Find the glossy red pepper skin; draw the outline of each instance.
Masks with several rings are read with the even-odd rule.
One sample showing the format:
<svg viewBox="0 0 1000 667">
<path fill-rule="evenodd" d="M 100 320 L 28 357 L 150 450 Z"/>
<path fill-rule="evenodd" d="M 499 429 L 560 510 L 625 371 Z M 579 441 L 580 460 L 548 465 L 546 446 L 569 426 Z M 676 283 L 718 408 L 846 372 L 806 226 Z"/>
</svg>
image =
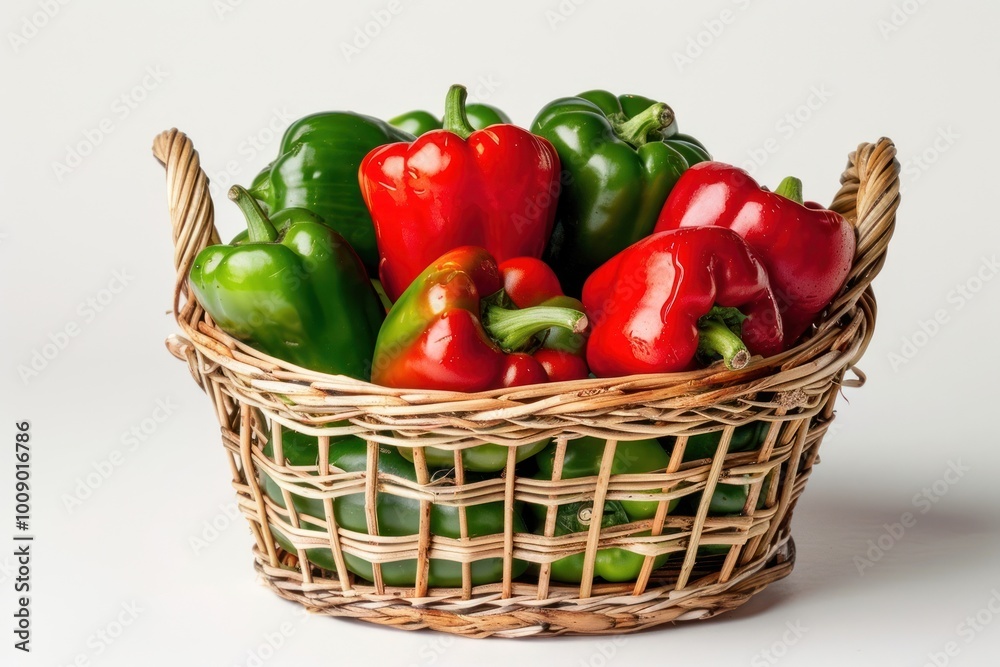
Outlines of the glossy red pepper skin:
<svg viewBox="0 0 1000 667">
<path fill-rule="evenodd" d="M 564 295 L 558 278 L 552 268 L 542 260 L 532 257 L 519 257 L 502 262 L 499 266 L 505 291 L 517 308 L 527 308 L 535 306 L 557 306 L 583 311 L 585 306 L 579 300 Z M 585 346 L 589 331 L 575 333 L 559 327 L 553 327 L 547 331 L 541 347 L 531 355 L 543 366 L 549 381 L 566 381 L 586 378 L 590 375 L 585 358 Z"/>
<path fill-rule="evenodd" d="M 465 246 L 448 251 L 427 267 L 410 285 L 391 308 L 379 333 L 373 360 L 372 382 L 391 387 L 474 392 L 503 387 L 544 382 L 549 379 L 541 363 L 532 356 L 494 336 L 494 322 L 483 320 L 496 317 L 491 306 L 482 300 L 502 294 L 503 280 L 495 259 L 484 248 Z M 532 336 L 554 325 L 558 318 L 554 315 L 533 321 L 517 335 L 530 345 Z M 583 330 L 587 323 L 582 311 L 560 309 L 558 315 L 570 317 L 574 329 Z M 543 311 L 536 309 L 507 310 L 503 313 L 531 317 Z"/>
<path fill-rule="evenodd" d="M 379 276 L 390 299 L 395 300 L 418 274 L 441 254 L 456 247 L 468 245 L 484 247 L 500 262 L 519 256 L 540 257 L 551 235 L 559 189 L 560 164 L 556 151 L 548 141 L 514 125 L 500 124 L 473 132 L 462 110 L 455 122 L 448 121 L 456 116 L 451 92 L 445 129 L 428 132 L 411 143 L 394 143 L 374 149 L 362 161 L 359 172 L 361 192 L 371 214 L 380 256 Z"/>
<path fill-rule="evenodd" d="M 535 361 L 539 363 L 547 377 L 547 381 L 554 382 L 559 382 L 583 379 L 590 376 L 590 371 L 584 355 L 578 354 L 556 349 L 547 349 L 543 347 L 532 355 Z"/>
<path fill-rule="evenodd" d="M 587 346 L 587 360 L 591 370 L 600 377 L 688 370 L 697 367 L 696 353 L 699 347 L 699 323 L 715 306 L 738 309 L 746 318 L 742 323 L 742 339 L 750 353 L 768 356 L 782 350 L 782 326 L 776 303 L 764 268 L 744 240 L 732 231 L 714 226 L 656 233 L 634 244 L 597 269 L 585 283 L 582 299 L 593 327 Z"/>
<path fill-rule="evenodd" d="M 765 190 L 743 169 L 716 162 L 705 162 L 692 167 L 681 176 L 671 192 L 657 221 L 655 231 L 712 225 L 731 229 L 743 237 L 759 257 L 768 272 L 772 288 L 778 300 L 784 328 L 784 342 L 787 347 L 797 340 L 843 287 L 852 266 L 856 242 L 854 228 L 840 215 L 813 202 L 800 203 L 775 192 Z"/>
<path fill-rule="evenodd" d="M 550 381 L 549 375 L 540 361 L 530 354 L 520 352 L 505 355 L 501 385 L 505 387 L 512 387 L 544 383 Z"/>
<path fill-rule="evenodd" d="M 538 305 L 551 298 L 564 295 L 560 282 L 553 269 L 540 259 L 525 256 L 502 261 L 499 266 L 504 288 L 511 300 L 520 308 L 524 308 Z"/>
</svg>

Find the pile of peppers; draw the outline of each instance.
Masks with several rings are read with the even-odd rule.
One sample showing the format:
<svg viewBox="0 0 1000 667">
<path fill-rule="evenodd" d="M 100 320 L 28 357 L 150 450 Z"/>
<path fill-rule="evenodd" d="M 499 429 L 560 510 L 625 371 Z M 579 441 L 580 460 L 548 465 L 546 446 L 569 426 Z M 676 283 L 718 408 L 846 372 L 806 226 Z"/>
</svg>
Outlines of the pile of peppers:
<svg viewBox="0 0 1000 667">
<path fill-rule="evenodd" d="M 855 230 L 841 215 L 802 199 L 802 182 L 789 176 L 771 192 L 737 167 L 714 161 L 702 142 L 682 132 L 669 104 L 642 96 L 594 90 L 548 102 L 524 128 L 495 106 L 468 103 L 464 86 L 449 89 L 442 112 L 409 111 L 387 121 L 350 111 L 319 112 L 296 121 L 286 130 L 275 157 L 246 188 L 234 186 L 229 194 L 246 219 L 246 228 L 228 244 L 208 247 L 193 261 L 188 278 L 196 298 L 219 329 L 259 352 L 311 373 L 341 375 L 394 388 L 472 393 L 552 382 L 691 370 L 715 364 L 734 370 L 799 344 L 847 281 L 855 251 Z M 448 479 L 460 465 L 466 481 L 492 478 L 507 471 L 509 445 L 486 443 L 459 450 L 425 446 L 423 461 L 438 479 Z M 501 502 L 470 506 L 461 522 L 457 507 L 432 506 L 430 534 L 453 538 L 503 533 L 505 508 Z M 611 475 L 654 473 L 667 468 L 675 442 L 665 437 L 616 443 Z M 380 536 L 415 535 L 420 527 L 419 501 L 378 491 L 375 512 Z M 590 436 L 568 441 L 558 479 L 598 476 L 608 443 Z M 516 447 L 517 474 L 553 481 L 556 445 L 547 438 Z M 618 547 L 598 551 L 594 573 L 606 581 L 634 581 L 646 557 Z M 603 527 L 650 520 L 661 503 L 639 499 L 606 501 L 600 514 Z M 368 454 L 365 441 L 350 436 L 330 438 L 329 467 L 346 472 L 365 471 Z M 364 534 L 371 519 L 362 493 L 334 498 L 332 509 L 339 526 Z M 282 449 L 287 465 L 317 467 L 320 449 L 316 438 L 285 430 Z M 416 482 L 413 448 L 379 445 L 379 472 Z M 738 514 L 747 510 L 749 484 L 718 484 L 709 502 L 710 514 Z M 555 536 L 587 532 L 594 503 L 583 500 L 556 509 Z M 264 473 L 261 484 L 271 501 L 283 507 L 288 497 L 302 516 L 324 519 L 324 502 L 282 490 Z M 686 439 L 682 463 L 696 465 L 715 456 L 723 426 Z M 727 451 L 746 453 L 764 445 L 769 424 L 758 422 L 734 429 Z M 431 558 L 427 579 L 430 586 L 462 586 L 462 563 Z M 514 532 L 543 531 L 547 506 L 516 504 Z M 382 563 L 382 580 L 390 586 L 413 586 L 416 576 L 415 560 Z M 471 563 L 472 584 L 496 583 L 503 575 L 503 560 L 490 558 Z M 550 564 L 555 581 L 580 582 L 584 568 L 583 553 Z M 345 553 L 345 567 L 361 579 L 372 580 L 373 564 Z M 307 552 L 315 566 L 336 570 L 331 550 L 319 547 Z M 697 508 L 701 493 L 694 492 L 668 505 L 668 512 Z M 278 544 L 293 551 L 289 537 L 271 527 Z M 514 577 L 536 567 L 515 559 Z"/>
</svg>

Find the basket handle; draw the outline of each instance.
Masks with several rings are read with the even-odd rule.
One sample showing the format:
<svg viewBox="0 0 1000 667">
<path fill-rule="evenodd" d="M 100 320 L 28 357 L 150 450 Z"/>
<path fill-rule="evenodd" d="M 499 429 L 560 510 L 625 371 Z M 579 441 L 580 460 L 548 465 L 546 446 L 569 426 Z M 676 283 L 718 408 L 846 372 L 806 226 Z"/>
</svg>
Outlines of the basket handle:
<svg viewBox="0 0 1000 667">
<path fill-rule="evenodd" d="M 207 246 L 220 243 L 220 237 L 214 223 L 214 209 L 209 190 L 209 179 L 201 167 L 199 155 L 187 135 L 174 128 L 160 134 L 154 139 L 153 154 L 166 168 L 167 196 L 173 233 L 174 259 L 176 274 L 173 308 L 175 319 L 180 323 L 185 323 L 196 330 L 203 312 L 191 293 L 187 277 L 191 266 L 199 252 Z"/>
<path fill-rule="evenodd" d="M 890 139 L 883 137 L 873 143 L 863 143 L 849 155 L 848 164 L 841 177 L 841 186 L 830 207 L 845 217 L 857 229 L 857 242 L 854 263 L 843 290 L 829 308 L 831 316 L 825 319 L 824 325 L 834 325 L 842 314 L 852 309 L 884 265 L 887 247 L 895 228 L 896 214 L 900 201 L 900 166 L 896 158 L 896 148 Z"/>
</svg>

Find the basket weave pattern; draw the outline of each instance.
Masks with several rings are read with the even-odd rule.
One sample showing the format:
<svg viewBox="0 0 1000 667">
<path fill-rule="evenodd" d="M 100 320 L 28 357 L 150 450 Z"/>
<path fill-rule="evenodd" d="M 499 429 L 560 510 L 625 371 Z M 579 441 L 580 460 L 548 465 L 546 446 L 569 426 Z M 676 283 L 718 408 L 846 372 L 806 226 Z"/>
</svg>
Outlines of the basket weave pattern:
<svg viewBox="0 0 1000 667">
<path fill-rule="evenodd" d="M 239 504 L 255 539 L 255 565 L 264 582 L 280 595 L 321 613 L 347 616 L 407 629 L 429 628 L 469 636 L 533 636 L 630 632 L 673 621 L 706 618 L 739 606 L 768 584 L 789 574 L 795 560 L 789 530 L 792 511 L 816 461 L 819 446 L 832 421 L 839 388 L 864 384 L 864 375 L 854 367 L 871 339 L 877 309 L 870 283 L 883 266 L 899 200 L 899 169 L 892 142 L 884 138 L 853 151 L 832 206 L 858 229 L 857 254 L 848 283 L 809 337 L 793 349 L 733 372 L 714 366 L 691 372 L 596 379 L 497 390 L 473 394 L 388 388 L 299 368 L 257 352 L 220 331 L 192 296 L 186 277 L 195 257 L 206 245 L 219 243 L 207 179 L 190 139 L 175 129 L 156 136 L 153 153 L 165 166 L 177 272 L 173 309 L 182 333 L 167 339 L 169 351 L 184 361 L 216 410 Z M 465 507 L 490 500 L 505 504 L 505 532 L 484 537 L 453 539 L 430 535 L 431 503 L 458 506 L 463 535 L 467 535 Z M 676 436 L 669 466 L 659 473 L 610 474 L 617 442 L 666 435 Z M 420 501 L 419 533 L 402 537 L 378 536 L 375 494 L 395 494 Z M 560 480 L 564 452 L 580 434 L 609 439 L 598 476 Z M 616 545 L 646 556 L 642 572 L 634 583 L 605 583 L 593 577 L 596 552 Z M 486 442 L 510 447 L 503 476 L 467 482 L 460 465 L 460 449 Z M 514 468 L 517 447 L 552 437 L 557 446 L 553 482 L 518 476 Z M 354 434 L 368 442 L 368 471 L 347 474 L 327 464 L 331 436 Z M 601 529 L 604 500 L 658 500 L 658 511 L 653 519 Z M 308 468 L 287 466 L 280 441 L 286 428 L 319 437 L 319 465 Z M 336 525 L 332 499 L 351 493 L 366 493 L 369 533 L 356 533 Z M 709 516 L 709 499 L 718 483 L 750 484 L 745 510 L 738 516 Z M 378 472 L 379 444 L 413 448 L 416 483 Z M 557 505 L 593 500 L 593 515 L 587 532 L 554 537 Z M 463 586 L 452 589 L 428 587 L 428 562 L 431 557 L 463 562 Z M 761 419 L 769 424 L 765 442 L 753 452 L 726 453 L 735 428 Z M 720 448 L 714 458 L 682 463 L 687 436 L 721 430 Z M 544 535 L 513 532 L 515 502 L 545 505 Z M 403 589 L 383 585 L 380 563 L 411 559 L 418 563 L 415 586 Z M 559 583 L 549 577 L 552 561 L 576 553 L 584 553 L 584 576 L 580 585 Z M 472 586 L 469 562 L 483 558 L 503 558 L 504 577 L 498 584 Z M 454 450 L 457 464 L 451 478 L 438 479 L 426 465 L 424 446 Z M 375 562 L 373 584 L 353 576 L 344 565 L 344 553 Z M 292 493 L 324 502 L 323 520 L 297 512 L 291 502 Z M 309 562 L 305 549 L 330 549 L 338 571 L 326 571 Z M 690 514 L 668 513 L 669 501 L 701 492 L 698 508 Z M 264 495 L 261 479 L 265 472 L 281 488 L 284 508 Z M 538 575 L 511 576 L 514 559 L 538 564 Z M 289 554 L 274 541 L 272 527 L 286 535 L 297 549 Z M 697 548 L 707 545 L 729 547 L 722 555 L 704 556 Z M 273 459 L 262 452 L 269 434 L 275 447 Z M 654 557 L 670 553 L 666 565 L 653 569 Z"/>
</svg>

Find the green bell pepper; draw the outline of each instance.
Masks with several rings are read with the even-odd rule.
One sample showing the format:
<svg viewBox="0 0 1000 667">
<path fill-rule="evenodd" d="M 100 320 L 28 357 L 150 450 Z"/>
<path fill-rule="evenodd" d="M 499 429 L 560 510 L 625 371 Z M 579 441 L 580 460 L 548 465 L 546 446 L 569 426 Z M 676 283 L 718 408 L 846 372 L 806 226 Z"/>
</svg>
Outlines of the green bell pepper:
<svg viewBox="0 0 1000 667">
<path fill-rule="evenodd" d="M 743 511 L 749 492 L 749 485 L 731 484 L 716 484 L 709 506 L 709 514 L 714 515 L 738 514 Z M 734 429 L 728 450 L 729 453 L 752 451 L 760 446 L 766 438 L 771 424 L 766 421 L 756 421 Z M 684 452 L 683 461 L 686 462 L 714 457 L 721 439 L 722 431 L 714 431 L 689 437 Z M 701 493 L 696 493 L 686 498 L 688 506 L 694 511 L 700 502 Z M 759 503 L 763 501 L 762 493 Z"/>
<path fill-rule="evenodd" d="M 710 503 L 709 510 L 710 515 L 718 515 L 741 514 L 749 497 L 750 484 L 717 484 Z M 756 510 L 764 507 L 768 491 L 774 480 L 774 474 L 773 470 L 765 476 L 756 504 Z M 749 475 L 743 477 L 749 481 Z M 693 497 L 692 502 L 697 502 Z"/>
<path fill-rule="evenodd" d="M 376 118 L 351 112 L 325 112 L 307 116 L 296 121 L 287 129 L 280 144 L 278 157 L 255 178 L 249 191 L 271 211 L 287 208 L 305 208 L 317 214 L 331 227 L 344 236 L 361 258 L 370 275 L 377 276 L 379 259 L 371 217 L 362 199 L 358 178 L 358 171 L 362 160 L 369 151 L 387 143 L 412 141 L 414 137 Z"/>
<path fill-rule="evenodd" d="M 234 186 L 229 193 L 241 208 L 247 220 L 248 234 L 244 239 L 237 237 L 236 245 L 211 245 L 197 255 L 188 275 L 196 298 L 223 331 L 264 353 L 311 370 L 369 380 L 375 343 L 385 312 L 357 255 L 342 236 L 325 225 L 314 213 L 301 209 L 276 210 L 270 221 L 255 200 L 241 186 Z"/>
<path fill-rule="evenodd" d="M 598 549 L 595 557 L 594 574 L 609 582 L 624 582 L 637 580 L 646 556 L 618 547 Z M 557 513 L 555 535 L 560 536 L 588 531 L 593 507 L 593 502 L 581 502 L 560 506 Z M 551 576 L 554 580 L 567 583 L 579 583 L 583 576 L 585 553 L 580 552 L 554 561 L 551 565 Z M 601 522 L 602 529 L 629 523 L 631 519 L 620 501 L 605 501 Z M 668 560 L 668 553 L 654 558 L 654 568 L 662 566 Z M 644 531 L 638 535 L 649 535 L 650 531 Z"/>
<path fill-rule="evenodd" d="M 636 474 L 665 469 L 669 463 L 670 457 L 655 439 L 617 442 L 610 474 Z M 564 455 L 561 480 L 598 475 L 606 446 L 606 440 L 588 436 L 569 441 Z M 616 582 L 634 580 L 640 573 L 645 556 L 621 548 L 599 549 L 595 562 L 595 574 L 607 580 Z M 656 514 L 659 501 L 605 501 L 601 524 L 604 528 L 651 518 Z M 557 513 L 555 536 L 587 531 L 593 506 L 593 502 L 580 502 L 560 506 Z M 580 553 L 553 562 L 551 572 L 553 578 L 562 582 L 579 583 L 583 570 L 584 554 Z M 539 479 L 552 479 L 557 445 L 551 444 L 534 458 L 540 471 L 534 476 Z M 532 504 L 536 522 L 536 532 L 540 533 L 544 525 L 547 506 Z M 654 558 L 654 566 L 658 567 L 666 561 L 667 554 Z M 668 503 L 668 512 L 678 504 L 676 500 Z"/>
<path fill-rule="evenodd" d="M 587 276 L 618 252 L 651 233 L 670 191 L 682 173 L 693 164 L 712 159 L 704 147 L 692 137 L 678 133 L 673 111 L 665 104 L 635 95 L 616 96 L 606 91 L 594 90 L 572 97 L 558 99 L 545 106 L 534 119 L 530 130 L 551 142 L 558 153 L 564 174 L 554 230 L 546 259 L 555 269 L 567 294 L 578 296 Z"/>
<path fill-rule="evenodd" d="M 419 530 L 420 501 L 378 491 L 376 498 L 376 512 L 379 534 L 383 536 L 404 536 L 417 534 Z M 365 471 L 367 466 L 367 444 L 358 437 L 349 436 L 335 441 L 330 439 L 329 466 L 348 472 Z M 502 533 L 504 529 L 504 503 L 488 502 L 466 508 L 468 536 L 473 537 Z M 356 493 L 334 498 L 333 511 L 338 525 L 351 531 L 367 533 L 365 493 Z M 294 466 L 317 466 L 319 457 L 318 443 L 315 437 L 284 430 L 282 448 L 287 464 Z M 431 504 L 430 531 L 432 535 L 451 538 L 461 538 L 460 512 L 458 507 Z M 462 566 L 460 562 L 431 558 L 429 564 L 428 585 L 432 587 L 460 587 L 462 583 Z M 414 481 L 418 478 L 413 465 L 404 459 L 395 448 L 380 445 L 378 467 L 380 473 Z M 384 584 L 392 586 L 413 586 L 416 578 L 417 559 L 382 563 L 381 568 Z M 503 558 L 485 558 L 470 563 L 472 585 L 500 582 L 503 577 Z M 292 493 L 292 503 L 299 513 L 318 518 L 325 518 L 323 501 Z M 372 565 L 368 560 L 344 552 L 344 559 L 348 570 L 368 581 L 374 578 Z M 331 549 L 307 549 L 307 555 L 314 564 L 331 571 L 337 570 Z M 265 494 L 281 507 L 286 507 L 279 486 L 265 473 L 263 479 Z M 294 553 L 295 549 L 285 535 L 272 526 L 272 533 L 282 547 Z M 520 576 L 528 566 L 525 561 L 513 560 L 512 576 Z M 524 532 L 526 528 L 521 516 L 515 511 L 513 522 L 514 532 Z M 264 455 L 273 456 L 273 450 L 270 441 L 264 448 Z M 324 536 L 327 532 L 313 527 Z"/>
<path fill-rule="evenodd" d="M 402 131 L 418 136 L 430 131 L 443 128 L 443 119 L 436 117 L 429 112 L 422 110 L 414 110 L 389 119 L 388 123 Z M 470 124 L 474 130 L 479 130 L 495 124 L 511 124 L 510 118 L 501 110 L 491 105 L 485 104 L 470 103 L 465 105 L 465 113 Z"/>
<path fill-rule="evenodd" d="M 729 444 L 728 452 L 733 453 L 751 451 L 761 445 L 766 437 L 770 426 L 769 422 L 763 421 L 755 421 L 755 422 L 738 427 L 734 431 Z M 714 457 L 721 439 L 722 431 L 715 431 L 688 437 L 683 456 L 684 462 Z M 672 437 L 666 442 L 662 443 L 669 452 L 672 445 Z"/>
<path fill-rule="evenodd" d="M 710 502 L 709 511 L 710 515 L 719 514 L 717 515 L 738 514 L 742 512 L 749 495 L 749 485 L 729 484 L 718 483 L 715 488 Z"/>
<path fill-rule="evenodd" d="M 462 467 L 467 471 L 488 473 L 503 470 L 507 464 L 508 447 L 495 444 L 488 443 L 461 450 Z M 434 447 L 425 447 L 424 452 L 428 467 L 436 469 L 446 469 L 453 468 L 455 464 L 453 451 Z M 536 454 L 549 444 L 550 439 L 544 439 L 537 442 L 517 447 L 516 461 L 521 462 Z M 407 461 L 414 462 L 413 449 L 408 447 L 401 447 L 397 450 Z"/>
<path fill-rule="evenodd" d="M 749 496 L 750 485 L 717 484 L 709 505 L 709 516 L 741 514 Z M 765 478 L 756 503 L 756 509 L 763 509 L 768 491 L 774 480 L 774 474 L 773 469 Z M 728 553 L 731 547 L 727 545 L 703 545 L 698 548 L 698 554 L 712 555 Z M 700 492 L 689 499 L 684 499 L 692 515 L 696 510 L 701 498 Z"/>
<path fill-rule="evenodd" d="M 610 474 L 636 474 L 666 469 L 671 457 L 654 438 L 631 441 L 622 441 L 617 443 Z M 586 436 L 568 442 L 564 456 L 561 478 L 567 479 L 599 475 L 606 443 L 603 439 Z M 620 501 L 632 521 L 651 518 L 655 515 L 659 501 L 630 501 Z M 540 472 L 535 476 L 540 479 L 552 479 L 554 463 L 557 445 L 551 444 L 535 457 Z M 676 505 L 677 500 L 669 502 L 668 509 Z"/>
</svg>

